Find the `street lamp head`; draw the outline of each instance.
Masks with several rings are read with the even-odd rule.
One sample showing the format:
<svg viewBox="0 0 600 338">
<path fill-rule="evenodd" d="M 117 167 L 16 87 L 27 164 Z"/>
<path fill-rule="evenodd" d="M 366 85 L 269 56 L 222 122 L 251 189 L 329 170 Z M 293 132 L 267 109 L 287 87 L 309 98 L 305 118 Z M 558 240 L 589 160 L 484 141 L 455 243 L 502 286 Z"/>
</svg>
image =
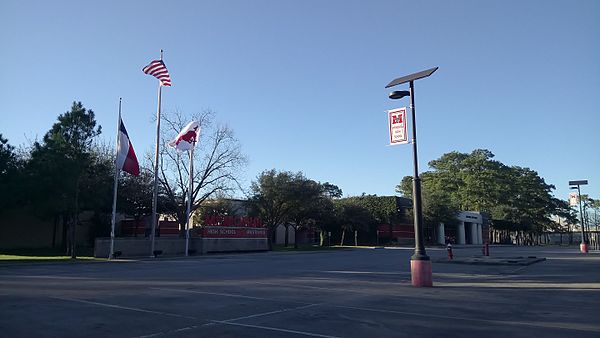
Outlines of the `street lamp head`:
<svg viewBox="0 0 600 338">
<path fill-rule="evenodd" d="M 390 93 L 389 96 L 390 99 L 400 99 L 406 96 L 409 96 L 410 94 L 410 92 L 408 91 L 394 91 Z"/>
</svg>

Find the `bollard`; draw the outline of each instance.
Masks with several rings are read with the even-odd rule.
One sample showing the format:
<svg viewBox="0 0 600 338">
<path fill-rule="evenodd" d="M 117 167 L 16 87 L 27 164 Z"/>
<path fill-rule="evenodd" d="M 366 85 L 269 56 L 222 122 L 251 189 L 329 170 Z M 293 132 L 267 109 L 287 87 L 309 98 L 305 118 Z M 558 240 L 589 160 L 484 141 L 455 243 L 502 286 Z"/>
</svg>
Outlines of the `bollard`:
<svg viewBox="0 0 600 338">
<path fill-rule="evenodd" d="M 489 256 L 489 242 L 486 241 L 483 247 L 483 252 L 484 256 Z"/>
<path fill-rule="evenodd" d="M 449 261 L 450 260 L 454 259 L 453 258 L 453 254 L 452 247 L 451 243 L 449 243 L 447 245 L 447 249 Z"/>
</svg>

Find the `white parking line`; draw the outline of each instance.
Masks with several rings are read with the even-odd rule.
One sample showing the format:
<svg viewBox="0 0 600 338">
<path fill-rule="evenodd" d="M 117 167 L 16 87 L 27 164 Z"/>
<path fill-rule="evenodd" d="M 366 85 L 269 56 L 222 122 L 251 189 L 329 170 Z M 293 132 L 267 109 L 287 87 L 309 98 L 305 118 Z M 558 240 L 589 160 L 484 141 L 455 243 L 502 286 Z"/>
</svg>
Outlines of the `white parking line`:
<svg viewBox="0 0 600 338">
<path fill-rule="evenodd" d="M 357 271 L 335 270 L 310 270 L 308 271 L 315 272 L 327 273 L 338 274 L 363 274 L 384 275 L 409 275 L 412 273 L 408 272 L 388 272 L 366 271 Z"/>
<path fill-rule="evenodd" d="M 340 338 L 337 336 L 333 336 L 314 333 L 303 331 L 299 331 L 279 328 L 247 324 L 235 323 L 224 321 L 214 321 L 212 322 L 228 325 L 246 327 L 281 332 L 290 333 L 307 336 L 327 338 Z"/>
<path fill-rule="evenodd" d="M 187 293 L 202 294 L 227 297 L 240 298 L 259 300 L 273 301 L 282 302 L 286 302 L 304 304 L 311 304 L 306 302 L 290 301 L 279 299 L 266 298 L 262 297 L 247 296 L 238 294 L 220 293 L 208 292 L 193 290 L 181 289 L 159 288 L 149 288 L 155 290 L 176 292 Z"/>
<path fill-rule="evenodd" d="M 323 303 L 316 303 L 314 304 L 310 304 L 297 307 L 293 308 L 287 308 L 273 311 L 255 314 L 246 316 L 229 319 L 222 321 L 225 322 L 232 322 L 240 320 L 259 317 L 268 315 L 281 313 L 291 311 L 303 309 L 320 305 Z"/>
<path fill-rule="evenodd" d="M 200 328 L 200 326 L 194 325 L 190 326 L 167 331 L 163 331 L 150 334 L 141 336 L 136 336 L 133 338 L 148 338 L 161 336 L 169 334 L 174 333 L 191 330 L 195 329 Z M 209 323 L 210 325 L 214 325 L 216 323 Z"/>
<path fill-rule="evenodd" d="M 495 320 L 481 319 L 469 317 L 461 317 L 412 312 L 388 310 L 382 309 L 357 307 L 338 305 L 327 303 L 321 303 L 320 305 L 365 311 L 384 313 L 408 315 L 453 320 L 458 320 L 487 323 L 499 325 L 510 325 L 525 326 L 547 328 L 554 328 L 570 330 L 574 330 L 592 332 L 600 332 L 600 326 L 574 323 L 542 322 L 505 321 L 499 320 Z M 255 282 L 257 284 L 280 286 L 292 288 L 297 288 L 320 289 L 332 291 L 348 291 L 361 293 L 361 291 L 334 288 L 327 288 L 302 285 L 282 285 L 273 283 Z"/>
<path fill-rule="evenodd" d="M 508 272 L 510 274 L 514 274 L 531 266 L 525 265 L 527 266 L 523 266 L 516 269 Z"/>
<path fill-rule="evenodd" d="M 262 326 L 248 324 L 234 323 L 236 321 L 264 316 L 309 308 L 310 307 L 321 305 L 321 303 L 315 303 L 292 308 L 287 308 L 268 312 L 260 313 L 224 320 L 205 320 L 210 322 L 202 325 L 193 325 L 181 328 L 165 331 L 158 332 L 146 335 L 134 337 L 137 338 L 149 338 L 167 335 L 179 332 L 192 330 L 204 327 L 222 324 L 223 325 L 242 326 L 260 329 L 290 333 L 307 336 L 320 337 L 332 337 L 334 336 L 323 335 L 309 332 Z"/>
<path fill-rule="evenodd" d="M 198 318 L 194 317 L 181 315 L 173 313 L 164 312 L 149 310 L 138 308 L 121 306 L 117 305 L 104 303 L 89 301 L 79 299 L 56 297 L 50 297 L 50 298 L 64 301 L 75 302 L 86 304 L 99 306 L 119 309 L 124 310 L 140 312 L 149 313 L 168 316 L 189 319 L 197 320 Z"/>
<path fill-rule="evenodd" d="M 466 287 L 471 288 L 476 287 L 483 288 L 506 289 L 526 288 L 539 290 L 542 289 L 561 289 L 575 291 L 582 290 L 587 291 L 600 290 L 600 283 L 554 283 L 532 282 L 528 281 L 507 283 L 501 281 L 496 283 L 490 282 L 481 283 L 471 282 L 455 282 L 447 283 L 437 282 L 435 285 L 450 288 L 462 288 Z"/>
<path fill-rule="evenodd" d="M 401 311 L 359 307 L 329 304 L 324 303 L 322 305 L 345 309 L 351 309 L 370 312 L 384 313 L 406 315 L 442 319 L 446 319 L 456 321 L 465 321 L 478 322 L 499 325 L 508 325 L 527 326 L 543 328 L 552 328 L 583 331 L 590 332 L 600 332 L 600 326 L 596 325 L 591 325 L 579 323 L 569 323 L 565 322 L 561 323 L 557 322 L 533 322 L 513 321 L 497 320 L 483 319 L 467 317 L 440 315 L 425 313 Z"/>
<path fill-rule="evenodd" d="M 330 291 L 343 292 L 349 292 L 358 293 L 369 294 L 373 294 L 373 292 L 364 291 L 351 289 L 335 288 L 330 288 L 313 286 L 303 285 L 290 285 L 292 284 L 284 285 L 274 283 L 260 282 L 254 282 L 255 284 L 272 286 L 276 286 L 288 288 L 298 288 L 313 289 Z"/>
</svg>

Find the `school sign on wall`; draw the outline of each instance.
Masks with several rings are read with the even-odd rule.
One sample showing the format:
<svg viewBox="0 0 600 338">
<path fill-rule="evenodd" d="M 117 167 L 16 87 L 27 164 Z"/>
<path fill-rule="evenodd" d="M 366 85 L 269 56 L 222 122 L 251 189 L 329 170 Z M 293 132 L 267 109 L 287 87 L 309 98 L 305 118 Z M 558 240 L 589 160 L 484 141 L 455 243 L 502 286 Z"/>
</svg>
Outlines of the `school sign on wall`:
<svg viewBox="0 0 600 338">
<path fill-rule="evenodd" d="M 204 218 L 203 226 L 201 230 L 201 237 L 206 238 L 222 238 L 235 239 L 267 238 L 267 229 L 259 218 L 249 217 L 224 216 L 220 215 L 209 215 Z"/>
</svg>

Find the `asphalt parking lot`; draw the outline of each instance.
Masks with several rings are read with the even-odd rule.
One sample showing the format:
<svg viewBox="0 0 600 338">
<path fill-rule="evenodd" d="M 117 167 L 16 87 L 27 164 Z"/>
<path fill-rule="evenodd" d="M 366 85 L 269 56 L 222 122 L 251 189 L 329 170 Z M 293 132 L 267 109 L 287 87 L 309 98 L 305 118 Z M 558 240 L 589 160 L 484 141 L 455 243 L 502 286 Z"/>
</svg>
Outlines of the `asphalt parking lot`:
<svg viewBox="0 0 600 338">
<path fill-rule="evenodd" d="M 410 286 L 409 258 L 413 251 L 406 249 L 359 249 L 306 252 L 278 252 L 218 255 L 152 260 L 75 263 L 0 264 L 0 337 L 286 337 L 477 337 L 596 337 L 600 336 L 600 253 L 594 252 L 583 256 L 576 247 L 491 247 L 492 256 L 528 256 L 547 257 L 546 261 L 526 266 L 457 264 L 437 262 L 446 256 L 445 249 L 428 249 L 433 259 L 434 288 L 414 288 Z M 468 257 L 480 254 L 480 248 L 455 248 L 456 257 Z"/>
</svg>

